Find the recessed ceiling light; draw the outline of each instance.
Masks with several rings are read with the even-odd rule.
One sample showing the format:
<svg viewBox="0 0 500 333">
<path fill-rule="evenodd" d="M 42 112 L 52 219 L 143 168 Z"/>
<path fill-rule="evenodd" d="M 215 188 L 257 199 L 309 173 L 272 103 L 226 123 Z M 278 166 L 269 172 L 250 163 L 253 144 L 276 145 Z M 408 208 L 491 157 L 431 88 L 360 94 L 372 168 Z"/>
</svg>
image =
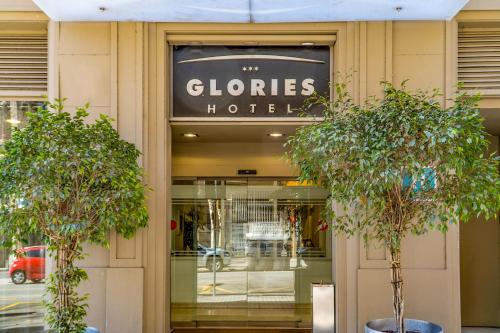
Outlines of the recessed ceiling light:
<svg viewBox="0 0 500 333">
<path fill-rule="evenodd" d="M 5 121 L 13 125 L 17 125 L 21 123 L 21 121 L 20 120 L 11 118 L 12 119 L 8 119 Z"/>
<path fill-rule="evenodd" d="M 306 46 L 313 46 L 316 44 L 313 42 L 302 42 L 301 45 Z"/>
<path fill-rule="evenodd" d="M 189 138 L 194 138 L 199 137 L 199 135 L 195 133 L 183 133 L 182 136 Z"/>
<path fill-rule="evenodd" d="M 284 133 L 274 132 L 272 133 L 270 133 L 267 135 L 274 138 L 283 137 L 286 135 Z"/>
</svg>

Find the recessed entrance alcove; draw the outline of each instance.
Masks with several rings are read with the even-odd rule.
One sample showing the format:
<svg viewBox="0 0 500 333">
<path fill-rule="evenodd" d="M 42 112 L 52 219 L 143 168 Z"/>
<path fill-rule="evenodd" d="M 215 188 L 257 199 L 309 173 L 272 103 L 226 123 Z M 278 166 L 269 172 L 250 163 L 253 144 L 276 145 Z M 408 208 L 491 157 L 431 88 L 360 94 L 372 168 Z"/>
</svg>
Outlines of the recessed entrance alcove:
<svg viewBox="0 0 500 333">
<path fill-rule="evenodd" d="M 171 272 L 171 322 L 174 329 L 211 327 L 248 329 L 257 327 L 299 329 L 311 328 L 311 282 L 333 282 L 333 241 L 331 233 L 320 231 L 326 195 L 325 191 L 315 186 L 297 182 L 295 172 L 285 160 L 283 144 L 288 136 L 292 135 L 297 125 L 281 124 L 240 124 L 229 123 L 213 125 L 172 125 L 171 250 L 170 262 Z"/>
</svg>

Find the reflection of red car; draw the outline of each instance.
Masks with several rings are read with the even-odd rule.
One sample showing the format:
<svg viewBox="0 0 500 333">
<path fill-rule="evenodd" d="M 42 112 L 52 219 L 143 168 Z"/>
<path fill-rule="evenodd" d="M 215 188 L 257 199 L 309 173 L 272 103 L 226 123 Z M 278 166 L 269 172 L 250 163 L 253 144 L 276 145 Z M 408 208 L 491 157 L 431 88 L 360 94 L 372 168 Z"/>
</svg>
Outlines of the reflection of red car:
<svg viewBox="0 0 500 333">
<path fill-rule="evenodd" d="M 45 278 L 45 266 L 46 246 L 33 246 L 19 249 L 16 253 L 16 258 L 10 266 L 9 269 L 9 276 L 14 284 L 22 284 L 27 280 L 31 280 L 36 283 Z"/>
</svg>

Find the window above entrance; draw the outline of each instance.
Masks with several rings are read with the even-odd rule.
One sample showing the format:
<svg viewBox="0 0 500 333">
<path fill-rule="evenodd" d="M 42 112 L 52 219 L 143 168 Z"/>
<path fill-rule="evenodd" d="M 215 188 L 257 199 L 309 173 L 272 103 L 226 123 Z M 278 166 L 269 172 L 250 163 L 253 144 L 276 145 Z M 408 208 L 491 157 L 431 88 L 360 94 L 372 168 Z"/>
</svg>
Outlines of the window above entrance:
<svg viewBox="0 0 500 333">
<path fill-rule="evenodd" d="M 438 20 L 449 19 L 467 4 L 468 0 L 401 0 L 397 1 L 377 0 L 352 0 L 348 1 L 330 0 L 301 1 L 297 0 L 186 0 L 181 2 L 172 0 L 100 0 L 74 1 L 68 6 L 66 0 L 33 0 L 52 20 L 65 21 L 136 21 L 159 22 L 229 22 L 242 23 L 265 22 L 317 22 L 340 21 L 373 20 Z"/>
</svg>

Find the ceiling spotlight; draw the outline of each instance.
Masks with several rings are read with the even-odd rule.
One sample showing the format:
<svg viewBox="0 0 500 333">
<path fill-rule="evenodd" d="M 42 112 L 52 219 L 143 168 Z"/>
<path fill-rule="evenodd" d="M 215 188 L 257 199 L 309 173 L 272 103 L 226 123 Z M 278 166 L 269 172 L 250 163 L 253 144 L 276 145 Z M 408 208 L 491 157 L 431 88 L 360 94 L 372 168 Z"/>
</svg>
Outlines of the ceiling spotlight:
<svg viewBox="0 0 500 333">
<path fill-rule="evenodd" d="M 302 42 L 301 45 L 304 46 L 313 46 L 316 44 L 313 42 Z"/>
<path fill-rule="evenodd" d="M 17 119 L 11 118 L 9 119 L 7 119 L 6 122 L 11 124 L 13 125 L 17 125 L 21 123 L 21 121 Z"/>
<path fill-rule="evenodd" d="M 285 135 L 284 133 L 274 132 L 273 133 L 269 133 L 268 136 L 271 137 L 275 138 L 284 137 Z"/>
<path fill-rule="evenodd" d="M 182 136 L 188 138 L 194 138 L 199 137 L 199 135 L 195 133 L 183 133 Z"/>
<path fill-rule="evenodd" d="M 98 10 L 102 12 L 106 11 L 106 7 L 102 6 L 101 6 L 97 9 L 100 9 Z"/>
<path fill-rule="evenodd" d="M 398 6 L 394 8 L 396 9 L 395 10 L 398 12 L 399 12 L 404 8 L 402 6 Z"/>
</svg>

